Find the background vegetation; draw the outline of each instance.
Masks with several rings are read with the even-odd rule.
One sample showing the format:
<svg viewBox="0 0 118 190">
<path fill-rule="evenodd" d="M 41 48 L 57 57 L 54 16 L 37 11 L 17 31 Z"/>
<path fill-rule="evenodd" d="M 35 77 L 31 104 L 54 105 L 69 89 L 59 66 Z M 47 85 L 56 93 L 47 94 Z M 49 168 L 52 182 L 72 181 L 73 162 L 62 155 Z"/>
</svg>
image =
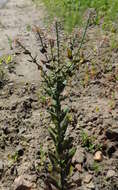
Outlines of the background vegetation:
<svg viewBox="0 0 118 190">
<path fill-rule="evenodd" d="M 57 18 L 57 16 L 64 20 L 66 30 L 70 30 L 74 27 L 79 24 L 83 24 L 84 19 L 83 19 L 86 14 L 85 14 L 88 9 L 88 8 L 94 10 L 95 16 L 94 22 L 95 24 L 99 24 L 102 20 L 103 28 L 108 29 L 110 29 L 112 24 L 112 21 L 116 20 L 118 17 L 118 1 L 116 0 L 60 0 L 33 0 L 36 2 L 43 1 L 43 2 L 46 6 L 47 9 L 50 14 L 50 19 L 52 19 L 56 16 Z"/>
</svg>

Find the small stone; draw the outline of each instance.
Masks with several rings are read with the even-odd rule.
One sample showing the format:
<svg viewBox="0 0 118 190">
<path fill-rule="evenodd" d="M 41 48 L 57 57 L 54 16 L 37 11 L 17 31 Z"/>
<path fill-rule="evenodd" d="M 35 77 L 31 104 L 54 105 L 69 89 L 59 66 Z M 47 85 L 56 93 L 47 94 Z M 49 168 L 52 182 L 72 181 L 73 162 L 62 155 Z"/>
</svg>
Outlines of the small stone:
<svg viewBox="0 0 118 190">
<path fill-rule="evenodd" d="M 112 177 L 116 176 L 116 172 L 113 170 L 108 170 L 106 177 L 108 179 L 112 178 Z"/>
<path fill-rule="evenodd" d="M 16 178 L 13 185 L 14 189 L 12 190 L 32 190 L 32 185 L 29 181 L 25 179 L 25 176 L 18 176 L 20 177 Z"/>
<path fill-rule="evenodd" d="M 22 146 L 20 145 L 18 145 L 16 149 L 16 150 L 18 154 L 18 156 L 23 156 L 24 152 L 24 150 Z"/>
<path fill-rule="evenodd" d="M 93 182 L 90 182 L 87 186 L 87 188 L 91 190 L 95 190 L 95 186 Z"/>
<path fill-rule="evenodd" d="M 85 174 L 84 181 L 86 183 L 90 183 L 90 182 L 92 179 L 92 175 L 91 174 L 87 174 L 86 176 Z"/>
<path fill-rule="evenodd" d="M 75 167 L 79 172 L 82 172 L 82 165 L 80 164 L 76 164 Z"/>
<path fill-rule="evenodd" d="M 26 128 L 25 127 L 21 127 L 19 130 L 19 135 L 23 134 L 24 132 L 25 134 Z"/>
<path fill-rule="evenodd" d="M 103 157 L 103 155 L 101 151 L 97 151 L 94 156 L 94 160 L 100 162 L 102 161 Z"/>
<path fill-rule="evenodd" d="M 73 176 L 72 177 L 72 181 L 78 185 L 79 186 L 81 186 L 81 183 L 82 181 L 78 172 L 75 172 Z"/>
<path fill-rule="evenodd" d="M 81 164 L 84 163 L 86 158 L 84 153 L 84 149 L 80 147 L 78 147 L 75 154 L 72 159 L 72 163 L 77 163 Z"/>
</svg>

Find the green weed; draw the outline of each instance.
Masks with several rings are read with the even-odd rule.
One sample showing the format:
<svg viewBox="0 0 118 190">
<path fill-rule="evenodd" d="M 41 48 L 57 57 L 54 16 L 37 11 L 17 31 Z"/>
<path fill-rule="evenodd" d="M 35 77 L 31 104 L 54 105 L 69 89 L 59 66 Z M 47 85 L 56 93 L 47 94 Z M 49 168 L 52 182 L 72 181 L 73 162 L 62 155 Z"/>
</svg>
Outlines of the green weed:
<svg viewBox="0 0 118 190">
<path fill-rule="evenodd" d="M 64 21 L 64 25 L 65 27 L 68 31 L 72 31 L 72 28 L 76 27 L 79 23 L 79 25 L 83 23 L 84 23 L 84 18 L 83 20 L 85 14 L 88 9 L 92 9 L 93 11 L 93 16 L 91 24 L 100 24 L 101 19 L 102 19 L 103 27 L 106 30 L 113 30 L 114 32 L 114 27 L 111 27 L 113 21 L 117 20 L 118 16 L 117 14 L 118 6 L 118 1 L 116 0 L 93 0 L 51 0 L 33 0 L 34 2 L 38 4 L 38 2 L 43 2 L 47 9 L 50 16 L 50 18 L 52 21 L 54 17 L 58 17 L 62 20 Z"/>
<path fill-rule="evenodd" d="M 39 27 L 35 27 L 34 30 L 37 40 L 40 44 L 40 53 L 42 54 L 42 58 L 39 65 L 37 57 L 33 57 L 32 53 L 22 44 L 17 39 L 17 44 L 23 49 L 25 54 L 29 55 L 30 59 L 29 61 L 35 63 L 39 71 L 40 69 L 43 85 L 43 89 L 42 93 L 43 95 L 41 99 L 44 103 L 48 100 L 46 107 L 51 119 L 51 125 L 47 126 L 51 139 L 53 143 L 53 147 L 48 150 L 48 164 L 47 161 L 44 165 L 45 175 L 43 175 L 46 186 L 46 189 L 53 189 L 52 185 L 56 187 L 57 189 L 61 190 L 65 190 L 69 188 L 68 183 L 68 177 L 70 173 L 71 167 L 72 169 L 71 161 L 76 149 L 72 144 L 72 138 L 66 135 L 66 132 L 69 126 L 71 120 L 70 115 L 70 111 L 68 107 L 63 106 L 63 102 L 65 98 L 63 95 L 63 92 L 68 83 L 68 79 L 73 75 L 76 69 L 80 63 L 79 53 L 85 38 L 86 32 L 89 25 L 90 17 L 89 17 L 81 42 L 78 40 L 76 35 L 67 39 L 67 36 L 61 35 L 62 31 L 62 25 L 57 22 L 56 21 L 54 29 L 55 33 L 55 38 L 47 37 L 44 33 Z M 75 42 L 80 44 L 78 44 L 79 49 L 75 49 Z M 45 154 L 41 153 L 43 159 Z"/>
<path fill-rule="evenodd" d="M 88 151 L 92 153 L 98 150 L 101 150 L 102 149 L 102 145 L 100 144 L 95 144 L 95 142 L 96 138 L 94 136 L 90 137 L 87 133 L 82 130 L 81 133 L 81 139 L 83 147 L 85 147 Z"/>
<path fill-rule="evenodd" d="M 95 145 L 93 141 L 93 138 L 88 136 L 88 134 L 86 132 L 82 131 L 81 134 L 82 145 L 88 149 L 88 151 L 93 152 L 95 148 Z"/>
<path fill-rule="evenodd" d="M 44 168 L 46 160 L 46 156 L 47 158 L 46 153 L 46 151 L 45 153 L 42 143 L 40 146 L 40 149 L 38 153 L 38 156 L 40 160 L 40 162 L 37 166 L 36 169 L 38 172 L 42 172 Z"/>
<path fill-rule="evenodd" d="M 13 45 L 12 47 L 13 43 L 13 40 L 7 35 L 6 35 L 10 49 L 12 50 L 13 49 Z"/>
<path fill-rule="evenodd" d="M 101 169 L 100 165 L 96 162 L 94 162 L 92 168 L 93 169 L 95 173 L 99 173 Z"/>
<path fill-rule="evenodd" d="M 1 57 L 0 58 L 0 87 L 5 86 L 3 85 L 7 82 L 8 78 L 7 73 L 11 66 L 10 63 L 11 63 L 13 59 L 11 55 L 5 55 Z"/>
</svg>

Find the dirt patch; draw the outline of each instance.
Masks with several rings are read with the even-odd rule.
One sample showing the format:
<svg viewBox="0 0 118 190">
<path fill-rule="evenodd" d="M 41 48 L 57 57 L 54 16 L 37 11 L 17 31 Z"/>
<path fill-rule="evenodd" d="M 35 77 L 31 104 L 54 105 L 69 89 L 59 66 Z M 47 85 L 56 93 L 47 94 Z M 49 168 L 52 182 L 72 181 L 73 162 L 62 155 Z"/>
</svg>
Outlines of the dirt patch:
<svg viewBox="0 0 118 190">
<path fill-rule="evenodd" d="M 0 37 L 1 35 L 0 42 L 1 45 L 0 50 L 1 48 L 0 55 L 2 55 L 12 53 L 14 52 L 9 50 L 8 37 L 12 38 L 11 39 L 11 40 L 17 38 L 23 38 L 22 41 L 30 48 L 34 49 L 33 45 L 34 45 L 33 41 L 32 36 L 29 36 L 29 34 L 27 31 L 27 26 L 37 25 L 41 25 L 42 27 L 43 10 L 37 11 L 39 10 L 36 11 L 35 7 L 31 2 L 31 1 L 20 1 L 11 0 L 13 1 L 9 1 L 3 9 L 1 9 L 0 13 L 1 17 L 0 24 L 1 22 L 0 29 Z M 10 77 L 15 77 L 15 82 L 16 80 L 17 82 L 17 76 L 20 75 L 22 76 L 22 80 L 21 79 L 19 80 L 18 78 L 18 81 L 25 81 L 34 81 L 39 79 L 39 74 L 37 71 L 37 70 L 34 65 L 28 64 L 27 60 L 26 60 L 22 57 L 20 58 L 19 58 L 18 62 L 21 62 L 20 67 L 19 64 L 16 64 L 16 75 Z M 30 40 L 30 41 L 28 40 L 29 38 Z"/>
<path fill-rule="evenodd" d="M 18 176 L 24 173 L 27 174 L 29 170 L 33 167 L 35 159 L 32 159 L 38 150 L 44 136 L 43 132 L 45 131 L 42 122 L 40 115 L 38 99 L 37 93 L 40 85 L 40 74 L 37 70 L 36 66 L 28 62 L 26 57 L 22 55 L 15 57 L 14 51 L 10 49 L 8 41 L 8 35 L 11 39 L 20 38 L 26 46 L 30 49 L 34 49 L 35 42 L 34 39 L 35 38 L 32 34 L 27 31 L 27 26 L 42 25 L 43 12 L 41 4 L 41 9 L 36 10 L 35 5 L 30 1 L 26 1 L 22 0 L 18 1 L 14 0 L 10 0 L 0 11 L 0 41 L 1 47 L 0 56 L 2 56 L 10 54 L 14 60 L 10 67 L 14 66 L 13 72 L 8 73 L 9 83 L 3 87 L 0 91 L 0 98 L 1 96 L 0 105 L 0 158 L 1 168 L 4 164 L 4 172 L 0 176 L 0 189 L 4 190 L 8 190 L 12 189 L 13 182 L 17 174 L 17 170 L 19 167 Z M 16 157 L 17 148 L 19 145 L 23 147 L 24 156 L 19 160 L 18 168 L 16 170 Z M 23 168 L 20 168 L 22 164 Z"/>
</svg>

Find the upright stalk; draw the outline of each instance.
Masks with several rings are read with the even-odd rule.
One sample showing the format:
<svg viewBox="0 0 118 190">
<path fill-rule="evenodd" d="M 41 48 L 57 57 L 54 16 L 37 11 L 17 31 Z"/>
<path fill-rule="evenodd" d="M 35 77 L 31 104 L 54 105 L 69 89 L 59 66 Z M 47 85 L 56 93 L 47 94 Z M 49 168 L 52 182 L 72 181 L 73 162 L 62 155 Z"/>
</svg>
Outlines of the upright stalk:
<svg viewBox="0 0 118 190">
<path fill-rule="evenodd" d="M 58 62 L 57 60 L 58 64 L 58 68 L 59 67 L 60 59 L 60 47 L 59 34 L 58 26 L 58 22 L 55 23 L 56 27 L 55 26 L 56 30 L 56 33 L 57 37 L 56 35 L 57 43 L 57 54 Z"/>
<path fill-rule="evenodd" d="M 44 87 L 45 95 L 51 100 L 49 106 L 47 103 L 47 109 L 51 118 L 51 122 L 52 126 L 48 127 L 49 133 L 53 142 L 54 148 L 48 151 L 48 155 L 52 168 L 52 174 L 49 170 L 47 166 L 46 170 L 48 172 L 48 177 L 44 180 L 48 186 L 47 190 L 53 190 L 52 185 L 56 187 L 56 189 L 61 190 L 68 190 L 67 176 L 68 177 L 71 165 L 71 161 L 76 149 L 73 147 L 71 138 L 66 136 L 66 132 L 69 125 L 69 111 L 68 107 L 63 109 L 62 102 L 64 98 L 62 91 L 63 92 L 66 86 L 66 83 L 68 79 L 73 73 L 77 65 L 74 64 L 78 55 L 78 53 L 73 56 L 73 51 L 71 57 L 67 56 L 66 52 L 69 47 L 69 44 L 67 44 L 67 49 L 65 49 L 65 54 L 61 54 L 60 48 L 59 23 L 57 22 L 55 23 L 56 37 L 56 44 L 54 40 L 47 40 L 49 44 L 46 44 L 46 40 L 38 28 L 36 26 L 36 32 L 38 36 L 38 40 L 40 41 L 41 47 L 40 52 L 42 53 L 46 60 L 41 61 L 43 64 L 40 65 L 35 57 L 33 57 L 31 52 L 18 41 L 17 42 L 18 44 L 30 58 L 32 63 L 33 61 L 41 71 L 42 75 L 41 75 L 44 81 Z M 82 46 L 85 36 L 88 25 L 87 24 L 79 49 L 80 50 Z M 65 40 L 62 45 L 65 48 Z M 55 48 L 56 51 L 53 51 L 53 48 Z M 49 52 L 49 47 L 51 48 Z M 79 65 L 79 59 L 78 62 Z"/>
</svg>

